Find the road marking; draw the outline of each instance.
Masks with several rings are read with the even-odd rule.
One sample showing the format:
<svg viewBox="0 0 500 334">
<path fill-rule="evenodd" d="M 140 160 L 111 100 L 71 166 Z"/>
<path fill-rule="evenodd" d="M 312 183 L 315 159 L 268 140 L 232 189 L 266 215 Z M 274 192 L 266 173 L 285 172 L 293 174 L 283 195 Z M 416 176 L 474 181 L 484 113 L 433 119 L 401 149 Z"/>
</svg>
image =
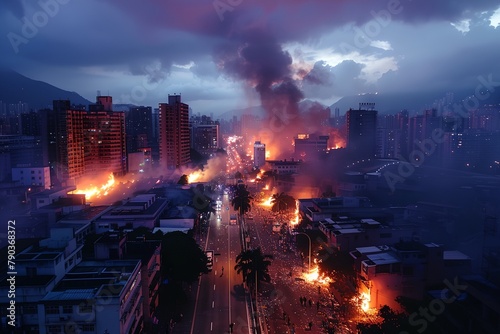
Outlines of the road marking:
<svg viewBox="0 0 500 334">
<path fill-rule="evenodd" d="M 212 301 L 212 308 L 214 308 L 214 301 Z"/>
<path fill-rule="evenodd" d="M 214 284 L 213 289 L 215 292 L 216 286 L 216 285 Z"/>
<path fill-rule="evenodd" d="M 198 286 L 196 295 L 196 299 L 194 309 L 193 315 L 191 328 L 190 333 L 193 334 L 194 328 L 195 323 L 196 313 L 198 302 L 201 284 L 202 276 L 200 276 L 198 280 Z M 207 249 L 210 232 L 210 224 L 208 227 L 205 245 L 204 251 L 208 250 Z"/>
<path fill-rule="evenodd" d="M 232 323 L 231 310 L 231 270 L 228 270 L 228 311 L 229 323 Z M 228 230 L 228 241 L 227 245 L 228 249 L 227 255 L 228 253 L 227 262 L 228 260 L 227 267 L 230 268 L 231 268 L 230 256 L 231 256 L 230 238 L 231 231 Z"/>
<path fill-rule="evenodd" d="M 210 327 L 210 331 L 213 331 L 213 322 L 211 322 Z"/>
</svg>

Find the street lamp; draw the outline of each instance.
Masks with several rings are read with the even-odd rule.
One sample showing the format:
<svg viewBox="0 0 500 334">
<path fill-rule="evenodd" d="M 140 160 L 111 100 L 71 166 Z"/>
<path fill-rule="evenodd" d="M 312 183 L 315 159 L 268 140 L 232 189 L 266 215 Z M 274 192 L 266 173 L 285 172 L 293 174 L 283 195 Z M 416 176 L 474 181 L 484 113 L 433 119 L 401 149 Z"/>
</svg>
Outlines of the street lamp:
<svg viewBox="0 0 500 334">
<path fill-rule="evenodd" d="M 307 237 L 309 241 L 309 265 L 308 269 L 310 273 L 311 259 L 311 249 L 312 243 L 311 239 L 309 235 L 303 232 L 295 232 L 296 236 L 298 234 L 302 234 L 306 236 L 307 236 Z"/>
</svg>

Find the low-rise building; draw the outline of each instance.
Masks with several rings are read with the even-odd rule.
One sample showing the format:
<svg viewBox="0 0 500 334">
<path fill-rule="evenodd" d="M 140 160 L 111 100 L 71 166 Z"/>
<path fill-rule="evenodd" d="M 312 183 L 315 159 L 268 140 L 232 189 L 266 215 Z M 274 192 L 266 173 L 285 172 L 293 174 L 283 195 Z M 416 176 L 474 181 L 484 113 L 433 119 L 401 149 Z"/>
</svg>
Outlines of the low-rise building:
<svg viewBox="0 0 500 334">
<path fill-rule="evenodd" d="M 41 320 L 38 313 L 38 302 L 60 282 L 66 274 L 81 262 L 83 245 L 77 242 L 73 228 L 52 228 L 50 238 L 34 242 L 24 249 L 18 249 L 15 259 L 15 285 L 16 317 L 16 325 L 21 333 L 41 333 L 40 324 Z M 7 315 L 3 313 L 7 308 L 9 286 L 5 276 L 1 278 L 0 291 L 0 310 L 3 321 Z M 7 332 L 6 322 L 2 321 L 1 325 L 2 332 Z M 4 263 L 2 274 L 8 273 L 6 261 Z"/>
<path fill-rule="evenodd" d="M 358 248 L 350 253 L 355 262 L 355 269 L 358 273 L 360 293 L 365 303 L 371 308 L 379 308 L 385 304 L 393 309 L 401 311 L 401 305 L 395 301 L 397 297 L 402 296 L 419 300 L 423 300 L 428 289 L 443 284 L 444 279 L 452 279 L 456 277 L 457 272 L 464 274 L 470 273 L 471 259 L 458 251 L 444 253 L 442 246 L 432 243 L 425 244 L 413 242 L 400 242 L 391 246 L 365 247 Z"/>
<path fill-rule="evenodd" d="M 367 219 L 372 212 L 380 211 L 380 209 L 374 208 L 369 199 L 365 197 L 332 197 L 328 198 L 321 198 L 299 199 L 299 213 L 302 217 L 307 219 L 314 224 L 324 219 L 329 218 L 348 215 L 352 217 L 354 213 L 362 213 Z"/>
<path fill-rule="evenodd" d="M 318 227 L 321 232 L 326 236 L 328 245 L 342 251 L 349 252 L 359 247 L 372 246 L 377 246 L 396 243 L 402 240 L 412 240 L 416 233 L 415 229 L 410 226 L 387 226 L 373 219 L 350 219 L 344 216 L 344 219 L 337 219 L 333 220 L 328 218 L 319 222 Z"/>
<path fill-rule="evenodd" d="M 159 219 L 161 215 L 167 206 L 168 200 L 163 198 L 159 198 L 154 194 L 141 194 L 131 199 L 122 205 L 117 207 L 114 207 L 101 216 L 95 223 L 95 229 L 96 233 L 101 233 L 109 231 L 117 231 L 124 228 L 132 230 L 141 227 L 145 227 L 151 230 L 158 225 Z"/>
<path fill-rule="evenodd" d="M 271 170 L 272 171 L 277 175 L 284 175 L 297 174 L 300 170 L 301 166 L 303 162 L 302 160 L 296 160 L 294 159 L 288 160 L 284 159 L 286 160 L 267 160 L 266 162 L 269 166 Z"/>
<path fill-rule="evenodd" d="M 73 328 L 75 332 L 84 333 L 141 333 L 143 328 L 143 313 L 141 275 L 141 260 L 109 260 L 107 261 L 83 261 L 66 275 L 53 290 L 46 295 L 38 304 L 39 328 L 41 334 L 63 333 L 67 328 Z"/>
</svg>

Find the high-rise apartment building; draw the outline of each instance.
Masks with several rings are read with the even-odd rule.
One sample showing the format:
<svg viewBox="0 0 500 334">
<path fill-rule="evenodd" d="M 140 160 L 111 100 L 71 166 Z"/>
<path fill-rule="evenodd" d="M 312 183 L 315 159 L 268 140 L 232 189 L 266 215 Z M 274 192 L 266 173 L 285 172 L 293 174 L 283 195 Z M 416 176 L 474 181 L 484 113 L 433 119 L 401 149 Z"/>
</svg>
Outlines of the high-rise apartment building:
<svg viewBox="0 0 500 334">
<path fill-rule="evenodd" d="M 41 110 L 42 132 L 42 138 L 44 153 L 51 169 L 51 177 L 53 181 L 62 183 L 69 179 L 76 179 L 84 175 L 85 170 L 84 161 L 84 145 L 83 141 L 84 127 L 83 122 L 86 111 L 84 110 L 73 108 L 69 100 L 53 100 L 53 110 Z"/>
<path fill-rule="evenodd" d="M 371 158 L 375 156 L 376 152 L 376 136 L 377 112 L 374 108 L 374 103 L 360 103 L 358 111 L 351 109 L 346 113 L 347 131 L 347 148 L 351 153 L 353 157 L 360 158 Z"/>
<path fill-rule="evenodd" d="M 304 160 L 309 160 L 317 158 L 321 153 L 325 153 L 328 148 L 328 144 L 329 136 L 325 135 L 309 134 L 298 134 L 294 139 L 294 153 L 297 158 Z"/>
<path fill-rule="evenodd" d="M 125 116 L 126 121 L 127 149 L 128 153 L 138 152 L 139 149 L 151 147 L 153 142 L 153 132 L 152 107 L 139 106 L 141 107 L 134 107 L 129 109 Z"/>
<path fill-rule="evenodd" d="M 192 147 L 198 152 L 203 155 L 208 156 L 214 154 L 220 146 L 219 124 L 193 124 L 191 129 L 192 133 Z"/>
<path fill-rule="evenodd" d="M 159 138 L 160 160 L 160 167 L 172 170 L 187 165 L 190 161 L 190 140 L 189 117 L 189 106 L 181 101 L 181 95 L 168 95 L 168 103 L 159 103 Z"/>
<path fill-rule="evenodd" d="M 266 148 L 265 144 L 261 143 L 260 141 L 256 141 L 254 144 L 254 167 L 260 168 L 261 167 L 265 164 L 266 152 Z"/>
<path fill-rule="evenodd" d="M 112 112 L 112 98 L 108 96 L 97 96 L 97 103 L 89 106 L 89 111 L 72 107 L 69 100 L 58 100 L 53 102 L 53 110 L 45 110 L 41 111 L 42 129 L 42 138 L 44 149 L 44 154 L 48 161 L 51 168 L 51 176 L 61 183 L 71 180 L 75 180 L 86 175 L 94 175 L 98 173 L 112 173 L 116 175 L 124 175 L 126 171 L 125 119 L 123 112 Z"/>
<path fill-rule="evenodd" d="M 190 117 L 191 139 L 191 147 L 199 153 L 207 157 L 211 156 L 216 153 L 218 149 L 222 147 L 221 142 L 220 126 L 218 121 L 213 121 L 211 117 L 204 115 L 199 116 L 194 116 Z"/>
<path fill-rule="evenodd" d="M 125 132 L 125 119 L 124 112 L 116 112 L 112 111 L 112 98 L 109 96 L 98 96 L 96 104 L 89 106 L 89 110 L 86 114 L 84 120 L 84 141 L 85 163 L 85 174 L 90 175 L 105 173 L 112 173 L 116 175 L 122 175 L 126 174 L 127 170 Z"/>
</svg>

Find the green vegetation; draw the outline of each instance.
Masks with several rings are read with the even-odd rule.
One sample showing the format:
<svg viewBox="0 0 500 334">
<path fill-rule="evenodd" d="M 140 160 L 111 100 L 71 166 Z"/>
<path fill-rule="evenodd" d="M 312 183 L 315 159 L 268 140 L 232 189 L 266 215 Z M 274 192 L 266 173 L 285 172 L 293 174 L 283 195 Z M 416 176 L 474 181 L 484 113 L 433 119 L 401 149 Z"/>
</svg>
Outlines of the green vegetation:
<svg viewBox="0 0 500 334">
<path fill-rule="evenodd" d="M 184 282 L 189 283 L 196 281 L 202 273 L 208 273 L 207 262 L 207 258 L 205 253 L 196 242 L 193 238 L 182 232 L 177 231 L 165 234 L 162 240 L 162 260 L 161 269 L 162 277 L 173 284 L 176 284 Z"/>
<path fill-rule="evenodd" d="M 295 211 L 295 198 L 283 192 L 282 192 L 278 194 L 273 194 L 271 199 L 272 209 L 273 212 L 291 212 Z"/>
<path fill-rule="evenodd" d="M 183 174 L 179 179 L 177 183 L 177 184 L 182 185 L 187 185 L 189 183 L 188 176 L 185 174 Z"/>
<path fill-rule="evenodd" d="M 243 277 L 243 281 L 247 283 L 247 286 L 253 288 L 256 282 L 255 279 L 257 277 L 258 282 L 262 281 L 266 282 L 270 282 L 269 268 L 268 268 L 271 263 L 272 255 L 263 254 L 261 248 L 257 247 L 259 248 L 243 251 L 236 257 L 236 262 L 235 269 L 239 275 L 240 272 Z"/>
<path fill-rule="evenodd" d="M 234 196 L 231 202 L 232 206 L 233 206 L 234 210 L 238 212 L 240 216 L 241 216 L 250 211 L 251 209 L 251 200 L 253 200 L 253 198 L 250 194 L 250 193 L 244 185 L 238 185 L 236 188 Z"/>
</svg>

